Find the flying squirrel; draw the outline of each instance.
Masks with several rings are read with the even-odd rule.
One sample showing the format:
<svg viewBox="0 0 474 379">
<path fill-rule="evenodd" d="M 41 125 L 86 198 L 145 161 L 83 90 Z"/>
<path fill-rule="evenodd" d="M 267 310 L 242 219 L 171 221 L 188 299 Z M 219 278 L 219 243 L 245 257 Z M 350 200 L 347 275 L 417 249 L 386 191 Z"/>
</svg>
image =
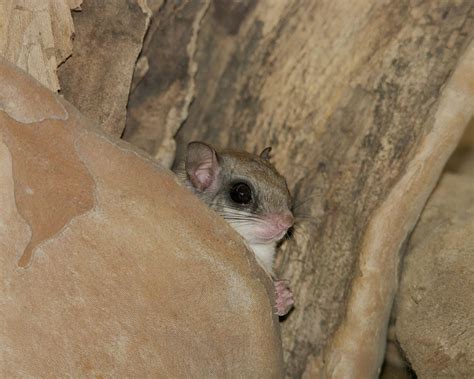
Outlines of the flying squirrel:
<svg viewBox="0 0 474 379">
<path fill-rule="evenodd" d="M 276 296 L 275 313 L 280 316 L 285 315 L 292 307 L 294 302 L 293 296 L 286 280 L 276 280 L 273 271 L 273 267 L 277 244 L 285 235 L 294 222 L 294 217 L 291 210 L 291 198 L 285 178 L 281 175 L 269 161 L 269 155 L 271 148 L 264 149 L 260 155 L 251 154 L 244 151 L 228 150 L 218 151 L 207 143 L 195 141 L 188 144 L 185 160 L 175 171 L 182 183 L 212 209 L 224 218 L 243 238 L 261 266 L 272 278 L 274 284 Z"/>
</svg>

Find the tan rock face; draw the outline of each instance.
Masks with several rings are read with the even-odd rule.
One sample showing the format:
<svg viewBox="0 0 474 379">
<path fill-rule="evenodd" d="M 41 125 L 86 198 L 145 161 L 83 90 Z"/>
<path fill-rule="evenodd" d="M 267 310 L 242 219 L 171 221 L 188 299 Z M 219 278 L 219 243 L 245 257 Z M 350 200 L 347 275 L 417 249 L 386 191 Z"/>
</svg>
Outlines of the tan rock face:
<svg viewBox="0 0 474 379">
<path fill-rule="evenodd" d="M 54 91 L 59 90 L 59 84 L 56 72 L 58 66 L 66 60 L 72 53 L 72 42 L 74 31 L 74 27 L 69 7 L 77 7 L 83 1 L 77 0 L 1 0 L 0 5 L 0 56 L 20 67 L 29 73 L 44 85 Z"/>
<path fill-rule="evenodd" d="M 88 125 L 72 107 L 25 77 L 22 72 L 4 63 L 0 71 L 0 81 L 11 86 L 19 82 L 15 97 L 6 98 L 4 90 L 0 95 L 0 376 L 88 376 L 175 377 L 282 376 L 282 364 L 279 334 L 270 302 L 271 284 L 231 228 L 179 185 L 172 174 L 121 142 L 113 141 Z"/>
<path fill-rule="evenodd" d="M 191 2 L 166 2 L 162 4 L 149 4 L 153 11 L 153 22 L 146 36 L 141 53 L 141 60 L 146 59 L 148 66 L 146 78 L 139 78 L 137 71 L 134 76 L 136 87 L 131 91 L 128 104 L 127 124 L 123 135 L 124 139 L 152 154 L 164 167 L 171 167 L 175 156 L 176 144 L 174 138 L 179 128 L 188 116 L 189 108 L 195 94 L 195 83 L 194 79 L 198 66 L 196 60 L 198 37 L 202 20 L 209 8 L 211 0 Z"/>
<path fill-rule="evenodd" d="M 106 1 L 86 1 L 80 5 L 81 12 L 72 12 L 75 31 L 73 54 L 58 70 L 58 75 L 61 88 L 61 92 L 66 99 L 73 104 L 85 115 L 100 125 L 102 129 L 115 136 L 120 136 L 125 126 L 127 100 L 129 96 L 134 68 L 138 56 L 142 48 L 142 42 L 150 21 L 151 13 L 145 0 L 108 0 Z M 69 4 L 73 7 L 78 4 Z"/>
<path fill-rule="evenodd" d="M 411 239 L 407 254 L 405 258 L 400 291 L 397 299 L 396 324 L 396 334 L 401 346 L 419 378 L 465 378 L 472 377 L 474 370 L 474 352 L 473 348 L 474 334 L 474 208 L 474 177 L 445 174 L 441 182 L 429 201 Z"/>
</svg>

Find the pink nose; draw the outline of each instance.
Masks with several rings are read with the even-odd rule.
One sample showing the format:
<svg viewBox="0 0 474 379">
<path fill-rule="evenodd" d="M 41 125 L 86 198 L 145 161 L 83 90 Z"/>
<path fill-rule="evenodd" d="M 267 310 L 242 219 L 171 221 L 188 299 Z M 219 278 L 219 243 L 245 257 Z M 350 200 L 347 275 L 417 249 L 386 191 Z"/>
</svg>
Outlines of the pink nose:
<svg viewBox="0 0 474 379">
<path fill-rule="evenodd" d="M 278 227 L 282 230 L 286 230 L 290 228 L 294 223 L 294 218 L 292 214 L 290 213 L 286 213 L 284 214 L 279 216 L 277 223 Z"/>
</svg>

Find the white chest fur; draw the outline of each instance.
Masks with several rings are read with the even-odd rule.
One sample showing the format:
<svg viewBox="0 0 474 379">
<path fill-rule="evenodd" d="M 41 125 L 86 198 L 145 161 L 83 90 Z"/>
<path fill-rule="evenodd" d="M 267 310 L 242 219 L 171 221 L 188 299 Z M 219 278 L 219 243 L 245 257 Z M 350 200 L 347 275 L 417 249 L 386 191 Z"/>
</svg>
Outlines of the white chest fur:
<svg viewBox="0 0 474 379">
<path fill-rule="evenodd" d="M 271 243 L 269 244 L 250 244 L 250 248 L 255 254 L 257 259 L 264 269 L 271 275 L 273 275 L 273 266 L 275 254 L 275 243 Z"/>
</svg>

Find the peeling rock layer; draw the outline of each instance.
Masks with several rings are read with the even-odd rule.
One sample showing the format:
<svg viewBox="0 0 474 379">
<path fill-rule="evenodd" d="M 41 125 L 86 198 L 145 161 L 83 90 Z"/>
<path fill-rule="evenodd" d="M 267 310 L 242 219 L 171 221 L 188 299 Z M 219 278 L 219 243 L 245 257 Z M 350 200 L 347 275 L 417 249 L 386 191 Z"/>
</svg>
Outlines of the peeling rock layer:
<svg viewBox="0 0 474 379">
<path fill-rule="evenodd" d="M 57 67 L 67 59 L 72 54 L 72 39 L 74 32 L 74 27 L 71 16 L 70 8 L 79 6 L 82 0 L 43 0 L 39 1 L 33 0 L 1 0 L 0 5 L 0 56 L 23 69 L 34 77 L 45 86 L 54 91 L 59 90 L 59 81 L 56 73 Z"/>
<path fill-rule="evenodd" d="M 75 29 L 75 37 L 73 47 L 73 55 L 59 70 L 59 77 L 64 97 L 104 130 L 112 135 L 120 137 L 125 126 L 126 110 L 135 63 L 142 48 L 143 39 L 149 24 L 151 13 L 145 1 L 133 0 L 128 1 L 118 0 L 85 0 L 78 11 L 72 13 Z"/>
<path fill-rule="evenodd" d="M 112 140 L 90 125 L 73 107 L 6 62 L 0 62 L 0 81 L 10 88 L 0 93 L 0 104 L 9 104 L 0 111 L 0 283 L 0 370 L 2 377 L 88 376 L 101 377 L 282 377 L 282 355 L 277 323 L 270 302 L 272 285 L 234 231 L 196 198 L 179 185 L 172 174 L 123 142 Z"/>
<path fill-rule="evenodd" d="M 165 3 L 162 8 L 156 8 L 153 22 L 145 40 L 141 58 L 148 62 L 149 68 L 129 97 L 127 124 L 123 138 L 153 155 L 162 164 L 167 167 L 171 167 L 175 157 L 176 144 L 174 138 L 179 128 L 188 116 L 189 107 L 195 95 L 195 84 L 194 79 L 197 69 L 195 58 L 200 24 L 210 5 L 210 1 L 195 0 L 182 3 L 171 1 Z"/>
<path fill-rule="evenodd" d="M 398 276 L 400 261 L 401 244 L 407 239 L 440 175 L 446 162 L 458 143 L 468 122 L 474 115 L 474 109 L 470 106 L 474 100 L 474 44 L 471 43 L 439 97 L 438 109 L 433 118 L 433 127 L 430 134 L 421 142 L 413 159 L 407 166 L 405 171 L 379 208 L 374 213 L 365 233 L 357 270 L 359 274 L 355 277 L 348 303 L 346 318 L 341 324 L 325 354 L 327 363 L 326 373 L 329 377 L 344 378 L 349 374 L 354 377 L 377 377 L 384 356 L 388 322 L 393 300 L 398 287 Z M 364 357 L 373 357 L 376 364 L 371 363 L 363 364 Z M 394 228 L 397 224 L 405 227 Z"/>
</svg>

